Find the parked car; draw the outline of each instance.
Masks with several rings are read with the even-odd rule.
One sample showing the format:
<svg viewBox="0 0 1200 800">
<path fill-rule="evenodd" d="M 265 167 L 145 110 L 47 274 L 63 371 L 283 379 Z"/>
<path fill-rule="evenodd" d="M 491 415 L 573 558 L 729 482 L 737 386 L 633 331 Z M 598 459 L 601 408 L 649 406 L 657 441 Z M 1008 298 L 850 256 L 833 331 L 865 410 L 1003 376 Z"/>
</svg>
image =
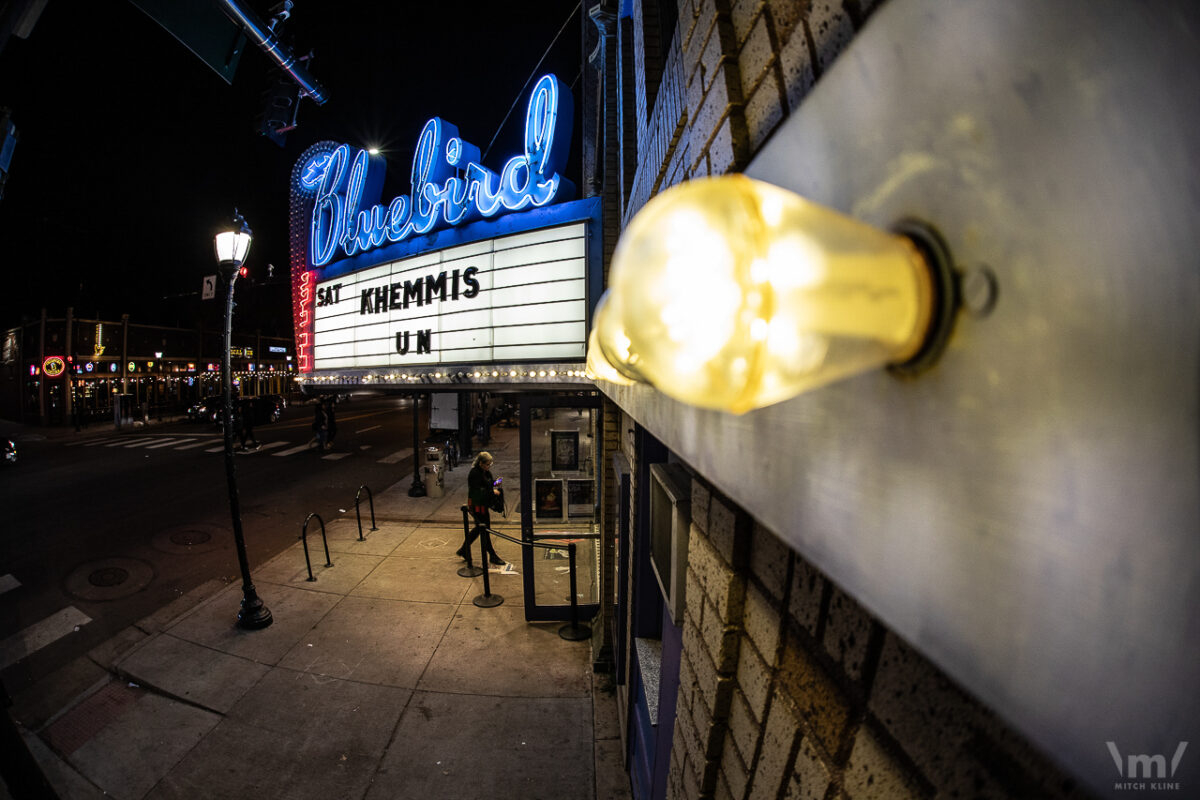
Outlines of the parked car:
<svg viewBox="0 0 1200 800">
<path fill-rule="evenodd" d="M 277 422 L 282 413 L 282 408 L 270 395 L 234 399 L 234 404 L 239 410 L 243 408 L 245 403 L 249 403 L 252 415 L 252 421 L 255 426 L 259 425 Z M 218 403 L 213 411 L 212 420 L 215 424 L 221 424 L 223 420 L 223 406 Z"/>
<path fill-rule="evenodd" d="M 206 397 L 189 407 L 187 411 L 187 416 L 190 421 L 201 422 L 212 422 L 222 406 L 223 400 L 222 396 L 218 395 L 212 395 Z"/>
<path fill-rule="evenodd" d="M 9 439 L 5 439 L 4 454 L 3 463 L 7 465 L 10 464 L 15 464 L 17 461 L 17 450 L 15 441 Z"/>
<path fill-rule="evenodd" d="M 283 395 L 277 394 L 262 395 L 262 397 L 270 399 L 275 402 L 281 412 L 289 406 L 287 400 Z"/>
</svg>

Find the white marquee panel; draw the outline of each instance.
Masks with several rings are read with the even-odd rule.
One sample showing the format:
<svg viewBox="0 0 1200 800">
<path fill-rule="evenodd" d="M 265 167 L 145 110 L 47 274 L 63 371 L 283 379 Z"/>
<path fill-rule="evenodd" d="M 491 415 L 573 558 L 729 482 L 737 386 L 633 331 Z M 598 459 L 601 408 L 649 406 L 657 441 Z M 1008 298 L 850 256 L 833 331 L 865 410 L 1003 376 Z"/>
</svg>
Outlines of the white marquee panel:
<svg viewBox="0 0 1200 800">
<path fill-rule="evenodd" d="M 318 289 L 329 294 L 338 285 L 337 301 L 315 308 L 313 363 L 317 370 L 447 363 L 582 358 L 586 349 L 586 227 L 580 223 L 463 245 L 392 262 L 318 283 Z M 446 300 L 438 291 L 428 303 L 403 305 L 405 281 L 420 289 L 422 301 L 431 283 L 445 276 Z M 397 353 L 397 334 L 408 333 L 408 353 Z M 468 298 L 468 270 L 479 291 Z M 431 352 L 417 353 L 426 331 Z M 457 299 L 454 295 L 454 270 L 458 271 Z M 389 307 L 394 296 L 398 306 Z"/>
</svg>

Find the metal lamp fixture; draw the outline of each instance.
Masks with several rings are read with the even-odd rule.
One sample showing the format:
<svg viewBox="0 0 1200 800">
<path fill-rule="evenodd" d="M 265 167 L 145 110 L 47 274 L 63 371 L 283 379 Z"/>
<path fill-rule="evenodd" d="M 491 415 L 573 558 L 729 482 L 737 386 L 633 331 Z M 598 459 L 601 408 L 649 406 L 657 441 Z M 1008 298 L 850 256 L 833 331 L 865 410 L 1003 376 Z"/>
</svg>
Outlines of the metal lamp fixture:
<svg viewBox="0 0 1200 800">
<path fill-rule="evenodd" d="M 214 243 L 217 261 L 224 268 L 228 264 L 235 273 L 246 258 L 252 239 L 252 232 L 243 218 L 235 210 L 235 215 L 232 228 L 218 233 L 215 237 Z"/>
<path fill-rule="evenodd" d="M 257 595 L 250 573 L 242 528 L 233 454 L 233 419 L 231 353 L 231 323 L 234 304 L 234 286 L 241 267 L 248 253 L 252 238 L 250 229 L 243 218 L 235 211 L 232 228 L 218 233 L 215 238 L 215 249 L 221 276 L 226 288 L 222 372 L 224 457 L 236 550 L 243 581 L 243 598 L 237 620 L 238 626 L 245 629 L 260 629 L 269 626 L 273 620 L 271 612 Z"/>
<path fill-rule="evenodd" d="M 885 232 L 772 185 L 737 175 L 686 182 L 652 199 L 626 227 L 613 258 L 609 290 L 597 307 L 588 352 L 589 373 L 605 380 L 648 382 L 665 394 L 692 405 L 739 413 L 785 400 L 799 393 L 885 365 L 901 372 L 918 372 L 936 359 L 948 337 L 957 298 L 949 257 L 936 233 L 916 223 L 902 222 L 894 232 Z"/>
</svg>

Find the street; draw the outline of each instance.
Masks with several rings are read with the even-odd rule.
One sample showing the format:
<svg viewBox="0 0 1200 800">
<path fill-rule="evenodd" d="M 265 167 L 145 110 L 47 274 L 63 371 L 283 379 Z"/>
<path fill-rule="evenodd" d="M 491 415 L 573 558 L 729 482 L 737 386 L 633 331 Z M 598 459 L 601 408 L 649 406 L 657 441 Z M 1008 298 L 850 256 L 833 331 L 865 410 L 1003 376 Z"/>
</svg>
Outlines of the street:
<svg viewBox="0 0 1200 800">
<path fill-rule="evenodd" d="M 10 520 L 0 541 L 0 676 L 10 695 L 23 689 L 199 585 L 215 578 L 240 583 L 230 512 L 220 427 L 181 420 L 116 432 L 109 425 L 46 435 L 34 428 L 25 429 L 18 464 L 0 474 L 3 501 Z M 376 492 L 412 476 L 411 406 L 407 398 L 358 396 L 337 407 L 337 438 L 326 453 L 310 448 L 312 407 L 296 403 L 285 410 L 279 422 L 255 428 L 261 450 L 236 454 L 235 466 L 244 533 L 251 569 L 295 542 L 310 511 L 328 522 L 344 513 L 354 516 L 355 497 L 361 485 Z M 314 520 L 309 531 L 314 554 L 320 551 L 319 527 Z M 370 510 L 366 491 L 362 492 L 363 527 L 370 527 Z M 231 625 L 238 609 L 229 609 Z"/>
</svg>

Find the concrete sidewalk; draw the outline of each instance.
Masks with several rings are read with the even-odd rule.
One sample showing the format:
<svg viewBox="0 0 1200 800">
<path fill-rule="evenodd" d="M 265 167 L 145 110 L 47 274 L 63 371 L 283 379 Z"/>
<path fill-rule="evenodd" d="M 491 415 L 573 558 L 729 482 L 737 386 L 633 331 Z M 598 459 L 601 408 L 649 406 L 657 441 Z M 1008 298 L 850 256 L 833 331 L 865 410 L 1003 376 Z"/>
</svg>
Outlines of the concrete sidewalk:
<svg viewBox="0 0 1200 800">
<path fill-rule="evenodd" d="M 374 498 L 378 530 L 370 531 L 369 508 L 363 506 L 363 542 L 353 512 L 325 522 L 333 568 L 326 568 L 319 524 L 309 525 L 309 549 L 315 580 L 310 583 L 300 542 L 253 570 L 254 583 L 275 620 L 266 630 L 244 632 L 234 626 L 242 586 L 213 582 L 140 623 L 90 656 L 110 672 L 42 723 L 33 712 L 23 736 L 62 798 L 421 798 L 531 798 L 596 800 L 630 797 L 628 776 L 622 767 L 616 703 L 606 678 L 592 675 L 590 642 L 568 642 L 557 635 L 560 624 L 525 623 L 518 546 L 499 540 L 494 546 L 518 568 L 491 568 L 492 592 L 505 598 L 498 608 L 478 608 L 472 600 L 483 592 L 482 579 L 458 576 L 467 464 L 447 474 L 443 498 L 409 498 L 410 476 Z M 517 475 L 516 431 L 501 431 L 490 447 L 498 474 Z M 20 701 L 12 716 L 26 725 Z"/>
</svg>

